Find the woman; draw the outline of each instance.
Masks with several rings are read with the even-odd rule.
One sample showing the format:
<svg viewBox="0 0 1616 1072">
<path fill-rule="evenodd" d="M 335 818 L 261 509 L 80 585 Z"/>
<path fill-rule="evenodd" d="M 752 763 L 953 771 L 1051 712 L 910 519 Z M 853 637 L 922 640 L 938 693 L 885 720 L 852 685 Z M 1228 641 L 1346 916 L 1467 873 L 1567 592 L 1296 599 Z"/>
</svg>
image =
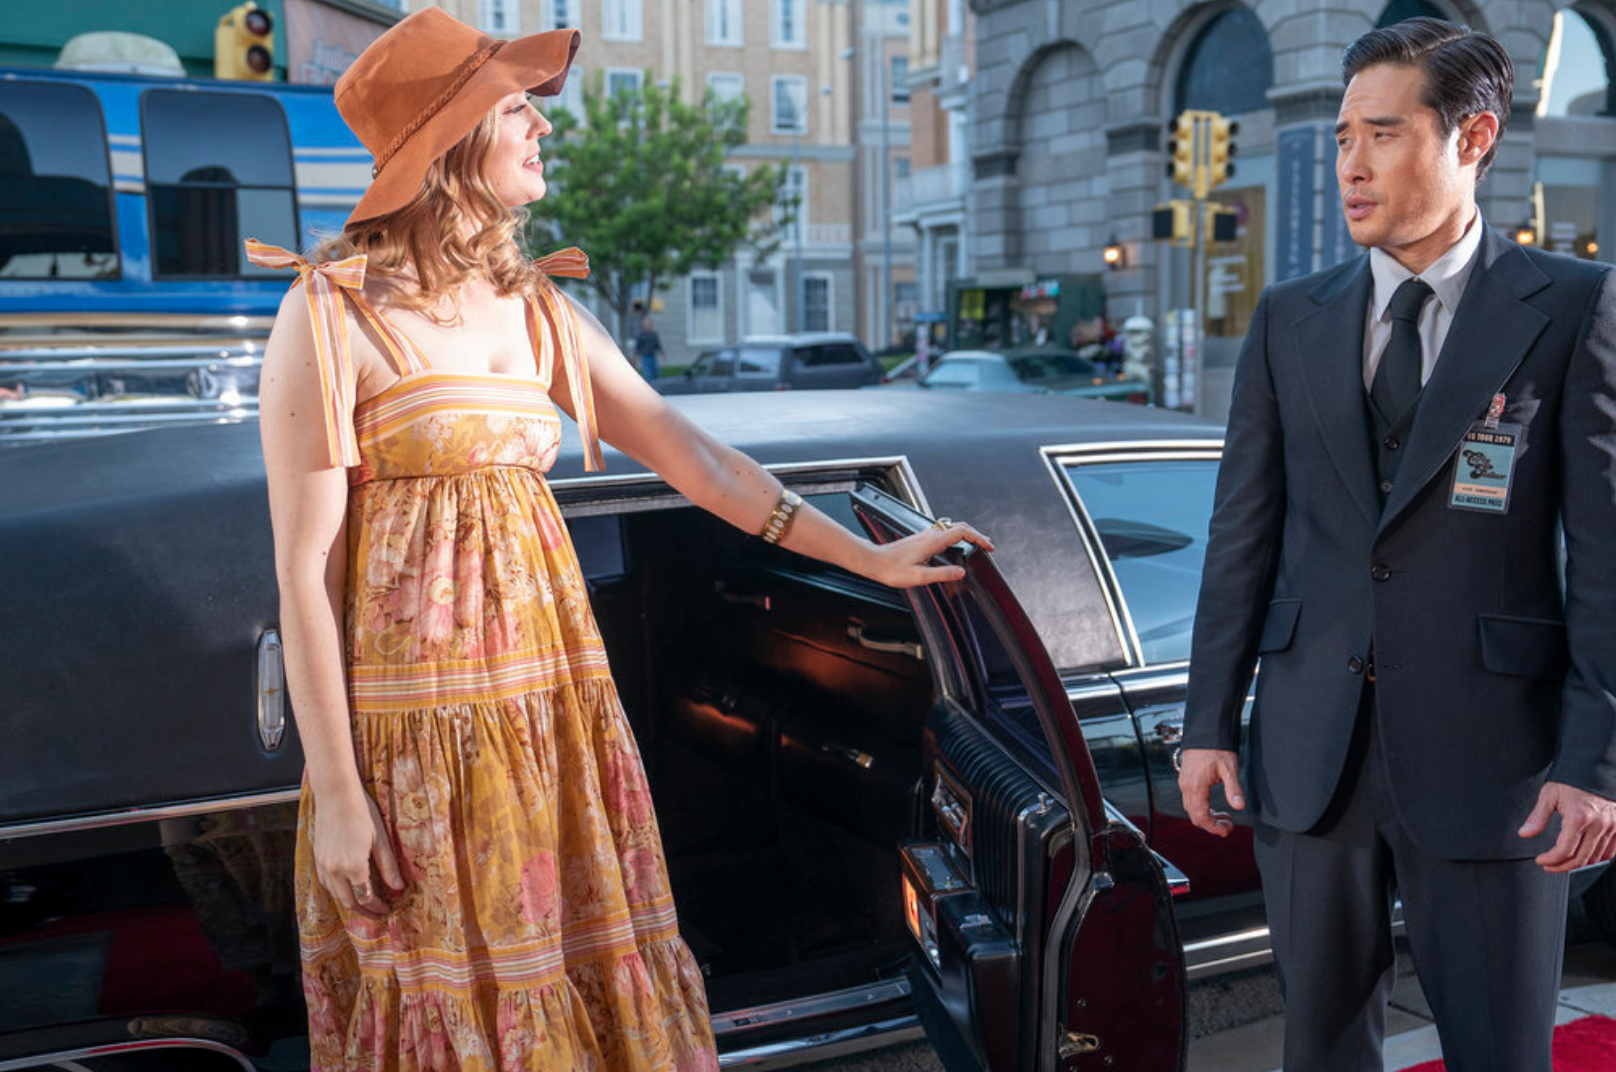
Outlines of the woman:
<svg viewBox="0 0 1616 1072">
<path fill-rule="evenodd" d="M 947 526 L 878 549 L 802 503 L 759 466 L 693 427 L 642 381 L 599 325 L 552 286 L 544 273 L 586 273 L 577 250 L 526 263 L 514 243 L 522 207 L 546 194 L 539 140 L 551 129 L 527 95 L 558 93 L 579 38 L 575 30 L 495 42 L 432 7 L 405 18 L 366 51 L 336 86 L 337 107 L 377 158 L 376 178 L 342 232 L 309 262 L 251 242 L 255 262 L 300 270 L 266 347 L 260 405 L 289 680 L 307 763 L 297 853 L 297 900 L 315 1069 L 716 1069 L 701 977 L 678 933 L 649 792 L 560 516 L 542 477 L 557 452 L 561 426 L 551 398 L 577 420 L 590 470 L 601 468 L 596 430 L 702 507 L 767 539 L 898 586 L 953 578 L 961 571 L 925 563 L 959 538 L 990 546 L 966 526 Z"/>
</svg>

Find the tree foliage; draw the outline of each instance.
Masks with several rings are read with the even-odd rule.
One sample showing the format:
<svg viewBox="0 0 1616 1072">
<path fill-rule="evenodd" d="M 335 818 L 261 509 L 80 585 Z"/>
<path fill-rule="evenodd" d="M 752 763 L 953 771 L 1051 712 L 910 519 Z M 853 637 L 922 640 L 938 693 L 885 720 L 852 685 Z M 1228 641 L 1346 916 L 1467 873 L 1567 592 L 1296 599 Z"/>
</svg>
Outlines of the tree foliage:
<svg viewBox="0 0 1616 1072">
<path fill-rule="evenodd" d="M 616 312 L 619 335 L 629 333 L 631 301 L 638 284 L 648 296 L 698 268 L 719 269 L 744 245 L 766 257 L 778 243 L 781 228 L 789 224 L 795 205 L 777 211 L 787 172 L 785 161 L 745 169 L 726 163 L 727 151 L 747 142 L 748 99 L 720 99 L 709 88 L 698 105 L 682 100 L 678 81 L 659 86 L 647 71 L 638 90 L 606 95 L 599 71 L 586 82 L 582 96 L 584 117 L 559 108 L 550 115 L 555 130 L 542 143 L 550 192 L 533 207 L 528 246 L 537 256 L 561 245 L 578 245 L 590 256 L 591 272 L 588 282 Z"/>
</svg>

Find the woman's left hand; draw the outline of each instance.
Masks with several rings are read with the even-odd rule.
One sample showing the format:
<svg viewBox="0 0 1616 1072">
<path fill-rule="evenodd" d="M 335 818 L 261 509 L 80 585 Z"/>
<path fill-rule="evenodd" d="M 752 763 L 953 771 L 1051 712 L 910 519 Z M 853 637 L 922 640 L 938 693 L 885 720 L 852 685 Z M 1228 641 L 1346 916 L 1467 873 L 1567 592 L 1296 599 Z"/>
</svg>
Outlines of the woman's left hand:
<svg viewBox="0 0 1616 1072">
<path fill-rule="evenodd" d="M 895 588 L 908 588 L 926 584 L 958 580 L 964 576 L 963 567 L 930 565 L 930 560 L 954 544 L 964 541 L 990 552 L 995 549 L 992 541 L 969 525 L 961 522 L 952 522 L 945 527 L 935 526 L 888 544 L 877 546 L 875 553 L 876 568 L 870 574 L 872 578 Z"/>
</svg>

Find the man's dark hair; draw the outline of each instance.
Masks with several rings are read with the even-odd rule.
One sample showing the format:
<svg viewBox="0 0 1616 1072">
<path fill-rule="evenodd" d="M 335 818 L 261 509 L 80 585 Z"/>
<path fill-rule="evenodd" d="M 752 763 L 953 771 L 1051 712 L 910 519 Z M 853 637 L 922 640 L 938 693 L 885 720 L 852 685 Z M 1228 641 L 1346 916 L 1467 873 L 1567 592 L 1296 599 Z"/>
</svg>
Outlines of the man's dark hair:
<svg viewBox="0 0 1616 1072">
<path fill-rule="evenodd" d="M 1344 84 L 1368 67 L 1385 64 L 1420 67 L 1426 75 L 1420 102 L 1438 113 L 1440 133 L 1446 138 L 1463 121 L 1482 112 L 1491 111 L 1499 118 L 1499 139 L 1477 165 L 1478 184 L 1490 168 L 1509 118 L 1514 74 L 1511 57 L 1497 41 L 1485 33 L 1439 19 L 1416 17 L 1365 33 L 1347 47 L 1342 63 Z"/>
</svg>

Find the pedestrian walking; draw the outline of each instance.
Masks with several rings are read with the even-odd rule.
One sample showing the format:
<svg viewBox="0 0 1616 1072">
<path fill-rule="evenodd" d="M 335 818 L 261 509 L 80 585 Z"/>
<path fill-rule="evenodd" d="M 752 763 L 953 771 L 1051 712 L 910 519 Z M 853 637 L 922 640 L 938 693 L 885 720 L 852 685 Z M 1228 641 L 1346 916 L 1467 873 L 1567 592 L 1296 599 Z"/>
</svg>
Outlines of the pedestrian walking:
<svg viewBox="0 0 1616 1072">
<path fill-rule="evenodd" d="M 987 541 L 963 525 L 940 528 L 879 549 L 813 509 L 758 465 L 699 431 L 642 381 L 599 323 L 554 287 L 548 276 L 587 274 L 577 249 L 529 262 L 516 244 L 526 205 L 546 195 L 540 140 L 551 130 L 528 96 L 559 93 L 580 37 L 570 29 L 499 41 L 429 7 L 404 18 L 362 53 L 335 88 L 338 109 L 375 156 L 375 179 L 342 231 L 311 259 L 249 242 L 254 262 L 299 270 L 266 346 L 260 404 L 288 678 L 306 760 L 296 855 L 296 895 L 313 1069 L 716 1070 L 702 976 L 679 934 L 649 790 L 562 518 L 543 478 L 560 444 L 559 405 L 577 421 L 590 471 L 603 468 L 599 436 L 659 473 L 691 501 L 766 539 L 900 587 L 958 576 L 964 571 L 925 563 L 955 540 Z"/>
<path fill-rule="evenodd" d="M 1520 247 L 1485 226 L 1475 200 L 1509 117 L 1514 75 L 1507 52 L 1488 35 L 1423 17 L 1364 34 L 1345 51 L 1336 176 L 1350 234 L 1368 253 L 1346 264 L 1265 290 L 1239 359 L 1195 625 L 1180 784 L 1189 819 L 1225 837 L 1231 820 L 1211 806 L 1210 789 L 1220 785 L 1232 808 L 1254 808 L 1257 853 L 1285 1007 L 1286 1072 L 1378 1071 L 1394 966 L 1390 906 L 1400 896 L 1415 963 L 1438 1028 L 1448 1072 L 1548 1072 L 1570 870 L 1611 857 L 1616 840 L 1616 364 L 1616 291 L 1610 267 Z M 1236 772 L 1241 712 L 1257 658 L 1262 659 L 1243 778 Z M 1564 593 L 1557 570 L 1563 520 Z"/>
<path fill-rule="evenodd" d="M 643 376 L 650 381 L 656 380 L 660 375 L 659 360 L 662 355 L 662 349 L 659 337 L 655 331 L 652 318 L 648 315 L 642 318 L 640 328 L 633 342 L 636 363 Z"/>
</svg>

